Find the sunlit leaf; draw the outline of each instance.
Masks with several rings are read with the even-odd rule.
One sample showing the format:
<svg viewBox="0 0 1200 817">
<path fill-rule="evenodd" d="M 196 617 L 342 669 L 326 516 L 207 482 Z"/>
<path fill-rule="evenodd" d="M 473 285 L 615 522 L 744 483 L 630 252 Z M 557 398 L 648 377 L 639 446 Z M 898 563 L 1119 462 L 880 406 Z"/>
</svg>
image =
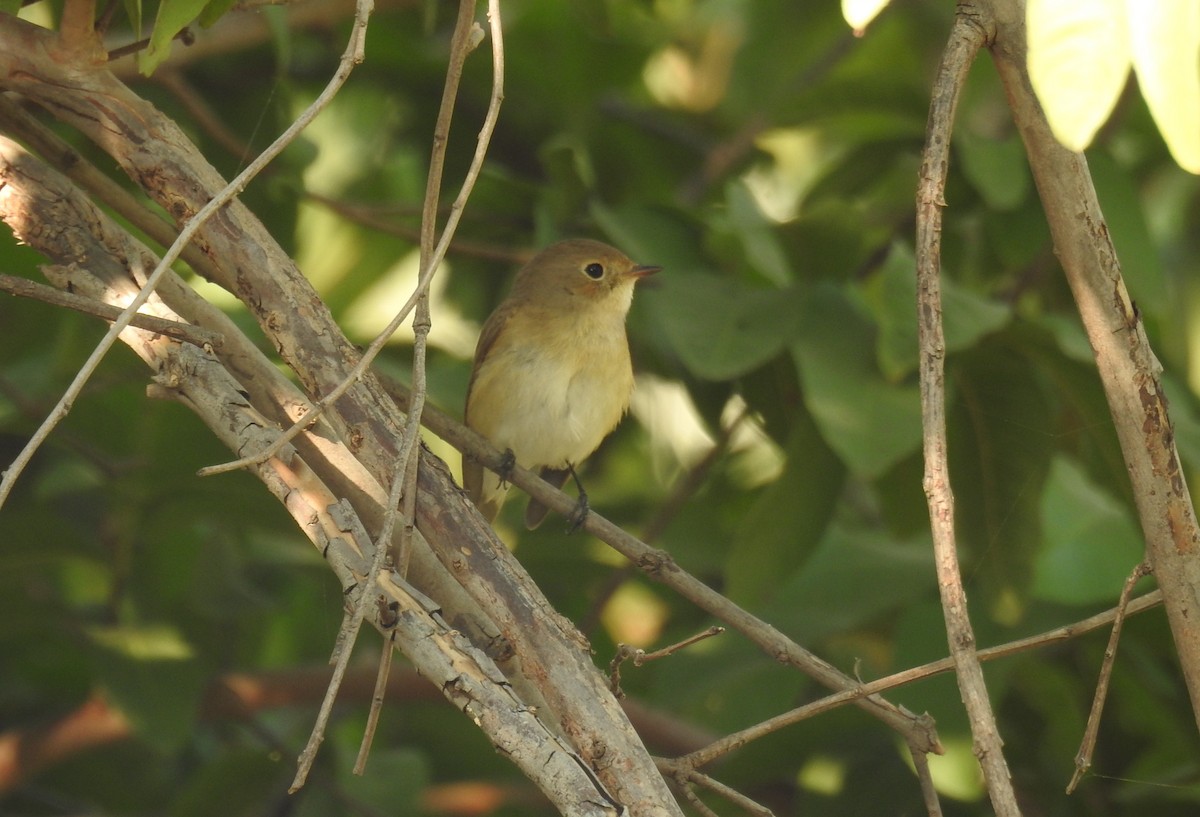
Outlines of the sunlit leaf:
<svg viewBox="0 0 1200 817">
<path fill-rule="evenodd" d="M 888 4 L 890 0 L 842 0 L 842 13 L 848 25 L 857 33 L 861 33 L 869 24 Z"/>
<path fill-rule="evenodd" d="M 1200 173 L 1200 5 L 1194 0 L 1158 0 L 1154 2 L 1128 2 L 1128 22 L 1133 64 L 1143 96 L 1175 160 L 1189 172 Z"/>
<path fill-rule="evenodd" d="M 1070 2 L 1055 0 L 1030 0 L 1027 6 L 1028 60 L 1030 79 L 1056 137 L 1069 149 L 1079 151 L 1088 146 L 1100 126 L 1107 120 L 1127 79 L 1131 58 L 1124 0 L 1077 0 Z"/>
<path fill-rule="evenodd" d="M 726 200 L 730 225 L 742 244 L 747 259 L 756 271 L 776 285 L 783 286 L 793 280 L 793 273 L 774 226 L 766 219 L 747 186 L 740 181 L 727 185 Z"/>
</svg>

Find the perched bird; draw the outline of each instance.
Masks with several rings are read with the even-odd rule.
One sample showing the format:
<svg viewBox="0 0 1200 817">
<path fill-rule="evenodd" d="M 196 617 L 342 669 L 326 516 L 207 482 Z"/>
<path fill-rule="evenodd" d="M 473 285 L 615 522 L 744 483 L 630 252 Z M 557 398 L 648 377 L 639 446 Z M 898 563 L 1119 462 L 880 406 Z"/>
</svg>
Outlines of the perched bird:
<svg viewBox="0 0 1200 817">
<path fill-rule="evenodd" d="M 633 380 L 625 323 L 636 282 L 662 268 L 636 264 L 615 248 L 594 240 L 572 239 L 553 244 L 534 256 L 517 274 L 510 293 L 485 322 L 476 349 L 465 409 L 465 423 L 499 448 L 511 452 L 515 462 L 528 469 L 540 469 L 541 477 L 561 488 L 576 465 L 593 452 L 618 423 L 628 406 Z M 489 522 L 499 513 L 508 487 L 501 477 L 463 457 L 464 488 Z M 540 524 L 548 509 L 531 499 L 524 517 L 530 530 Z M 587 496 L 580 485 L 580 500 L 573 524 L 581 524 L 587 512 Z"/>
</svg>

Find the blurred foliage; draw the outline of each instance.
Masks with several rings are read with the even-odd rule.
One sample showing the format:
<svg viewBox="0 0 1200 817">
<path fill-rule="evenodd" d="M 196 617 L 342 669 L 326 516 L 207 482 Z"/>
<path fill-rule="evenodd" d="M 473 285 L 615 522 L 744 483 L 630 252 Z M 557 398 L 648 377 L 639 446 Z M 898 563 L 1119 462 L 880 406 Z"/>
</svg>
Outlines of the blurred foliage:
<svg viewBox="0 0 1200 817">
<path fill-rule="evenodd" d="M 871 679 L 946 655 L 922 489 L 913 276 L 913 200 L 932 73 L 951 22 L 953 3 L 923 0 L 892 5 L 857 39 L 834 3 L 775 0 L 515 0 L 504 4 L 507 97 L 484 172 L 435 289 L 431 399 L 453 413 L 462 407 L 475 333 L 525 252 L 561 236 L 598 236 L 667 271 L 641 287 L 629 323 L 640 380 L 633 414 L 583 469 L 593 506 L 636 533 L 657 519 L 670 492 L 735 420 L 729 445 L 659 538 L 680 563 L 847 672 Z M 0 797 L 3 814 L 442 814 L 451 784 L 478 783 L 500 795 L 495 814 L 546 813 L 518 776 L 459 713 L 439 703 L 390 701 L 364 779 L 349 775 L 365 715 L 362 702 L 340 707 L 311 785 L 293 798 L 284 793 L 318 703 L 260 712 L 249 723 L 207 718 L 197 701 L 223 672 L 304 669 L 326 660 L 341 613 L 338 586 L 284 512 L 247 474 L 197 480 L 194 469 L 228 457 L 186 409 L 145 400 L 143 366 L 124 351 L 113 353 L 0 514 L 0 725 L 6 729 L 43 727 L 99 693 L 130 720 L 135 736 L 44 769 Z M 993 645 L 1077 620 L 1110 606 L 1140 556 L 1139 527 L 1109 414 L 997 80 L 985 58 L 974 70 L 959 114 L 944 231 L 949 432 L 961 554 L 980 645 Z M 359 343 L 384 323 L 415 276 L 414 236 L 453 17 L 448 4 L 383 3 L 370 23 L 366 61 L 313 128 L 243 195 L 306 272 Z M 1105 643 L 1103 632 L 988 666 L 987 675 L 1016 784 L 1031 813 L 1052 816 L 1194 815 L 1200 796 L 1200 746 L 1161 610 L 1128 622 L 1091 776 L 1072 798 L 1064 795 Z M 1185 466 L 1200 466 L 1200 287 L 1195 276 L 1200 220 L 1197 181 L 1174 165 L 1139 96 L 1129 95 L 1088 156 L 1129 285 L 1163 365 Z M 924 814 L 903 746 L 878 722 L 849 707 L 776 733 L 714 767 L 716 776 L 785 814 Z M 233 137 L 222 141 L 177 95 L 129 70 L 137 89 L 177 119 L 222 172 L 231 176 L 317 94 L 334 68 L 350 25 L 348 6 L 332 26 L 290 27 L 270 8 L 271 38 L 180 65 L 183 78 Z M 511 500 L 501 530 L 558 608 L 587 627 L 602 666 L 619 640 L 660 647 L 713 623 L 665 590 L 621 569 L 611 552 L 552 523 L 526 534 Z M 741 728 L 821 695 L 815 685 L 729 634 L 623 675 L 624 689 L 644 703 L 715 733 Z M 0 460 L 10 461 L 103 332 L 98 324 L 33 303 L 0 299 Z M 949 753 L 932 761 L 947 815 L 988 815 L 954 679 L 943 675 L 888 694 L 895 703 L 934 715 Z M 468 61 L 450 145 L 444 201 L 455 195 L 489 96 L 490 63 L 484 47 Z M 0 268 L 37 278 L 37 256 L 0 238 Z M 409 346 L 399 336 L 379 368 L 404 378 Z M 349 204 L 401 233 L 383 232 L 330 206 Z M 218 45 L 238 24 L 227 18 L 205 35 Z M 365 637 L 363 663 L 378 652 Z"/>
</svg>

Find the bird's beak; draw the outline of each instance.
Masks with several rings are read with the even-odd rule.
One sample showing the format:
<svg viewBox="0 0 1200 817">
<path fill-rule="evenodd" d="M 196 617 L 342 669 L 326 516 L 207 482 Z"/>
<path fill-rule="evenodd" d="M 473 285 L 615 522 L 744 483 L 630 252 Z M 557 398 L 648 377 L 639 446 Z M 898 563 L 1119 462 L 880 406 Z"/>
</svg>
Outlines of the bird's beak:
<svg viewBox="0 0 1200 817">
<path fill-rule="evenodd" d="M 632 268 L 627 274 L 634 279 L 639 279 L 656 273 L 662 270 L 662 267 L 657 265 L 639 265 Z"/>
</svg>

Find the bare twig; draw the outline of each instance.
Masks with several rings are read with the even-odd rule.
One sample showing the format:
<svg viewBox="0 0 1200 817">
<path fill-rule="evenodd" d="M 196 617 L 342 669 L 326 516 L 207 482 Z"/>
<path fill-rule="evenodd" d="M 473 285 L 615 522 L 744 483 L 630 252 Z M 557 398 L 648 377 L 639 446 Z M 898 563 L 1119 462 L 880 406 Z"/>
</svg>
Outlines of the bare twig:
<svg viewBox="0 0 1200 817">
<path fill-rule="evenodd" d="M 822 698 L 725 736 L 689 753 L 683 760 L 696 767 L 703 766 L 745 745 L 766 735 L 858 700 L 954 670 L 957 665 L 951 656 L 919 666 L 909 668 Z M 1113 608 L 1087 619 L 1033 636 L 980 650 L 977 655 L 981 661 L 995 660 L 1069 640 L 1113 623 L 1120 608 Z M 1126 610 L 1127 615 L 1139 613 L 1161 604 L 1161 594 L 1157 589 L 1129 603 Z"/>
<path fill-rule="evenodd" d="M 917 247 L 918 317 L 920 352 L 920 390 L 924 433 L 925 491 L 928 501 L 938 582 L 951 656 L 955 659 L 957 683 L 971 724 L 975 753 L 981 765 L 992 803 L 999 817 L 1015 817 L 1020 814 L 978 655 L 957 556 L 954 522 L 954 502 L 948 467 L 944 378 L 945 343 L 941 321 L 940 262 L 941 221 L 951 133 L 958 99 L 976 55 L 989 36 L 977 19 L 958 12 L 934 84 L 917 199 Z"/>
<path fill-rule="evenodd" d="M 655 660 L 672 655 L 676 652 L 700 641 L 707 639 L 725 632 L 725 627 L 713 626 L 667 647 L 648 653 L 639 648 L 635 648 L 623 643 L 618 644 L 616 653 L 609 666 L 610 686 L 615 695 L 619 698 L 625 696 L 620 687 L 620 667 L 623 662 L 632 658 L 635 666 L 639 667 L 650 661 Z"/>
<path fill-rule="evenodd" d="M 26 297 L 111 321 L 121 317 L 122 310 L 116 306 L 15 276 L 0 274 L 0 290 L 21 297 Z M 172 338 L 202 347 L 220 348 L 225 340 L 220 333 L 184 323 L 138 313 L 129 320 L 131 326 L 160 333 Z"/>
<path fill-rule="evenodd" d="M 1072 794 L 1091 766 L 1102 715 L 1112 671 L 1114 666 L 1119 641 L 1133 588 L 1140 579 L 1150 574 L 1150 565 L 1143 560 L 1132 572 L 1123 586 L 1098 679 L 1097 685 L 1081 745 L 1075 759 L 1075 771 L 1066 789 L 1067 794 Z"/>
<path fill-rule="evenodd" d="M 942 811 L 937 791 L 934 785 L 928 758 L 928 754 L 910 745 L 908 746 L 920 786 L 924 803 L 929 817 L 942 817 Z"/>
<path fill-rule="evenodd" d="M 390 634 L 382 640 L 382 647 L 377 670 L 375 688 L 370 700 L 367 720 L 353 770 L 354 775 L 365 775 L 366 763 L 378 725 L 392 664 L 394 646 Z"/>
<path fill-rule="evenodd" d="M 420 420 L 426 398 L 425 371 L 426 342 L 431 323 L 427 290 L 422 290 L 419 281 L 414 326 L 412 403 L 407 416 L 403 442 L 398 456 L 384 519 L 384 530 L 389 536 L 380 535 L 369 581 L 374 582 L 384 563 L 385 548 L 396 520 L 402 497 L 404 502 L 403 525 L 400 552 L 392 556 L 401 576 L 406 575 L 411 546 L 416 490 L 416 451 L 414 446 L 419 434 Z M 473 0 L 462 0 L 453 35 L 444 91 L 432 141 L 432 150 L 423 207 L 420 251 L 422 272 L 429 270 L 436 228 L 436 219 L 446 148 L 462 70 L 469 51 L 475 4 Z M 362 774 L 382 705 L 382 698 L 374 698 L 372 703 L 355 767 L 356 773 Z M 380 661 L 379 674 L 381 679 L 387 674 L 391 659 L 391 652 L 386 650 Z"/>
<path fill-rule="evenodd" d="M 687 774 L 688 781 L 711 791 L 727 800 L 750 814 L 760 817 L 773 817 L 773 812 L 769 809 L 729 786 L 703 773 L 691 769 Z"/>
</svg>

